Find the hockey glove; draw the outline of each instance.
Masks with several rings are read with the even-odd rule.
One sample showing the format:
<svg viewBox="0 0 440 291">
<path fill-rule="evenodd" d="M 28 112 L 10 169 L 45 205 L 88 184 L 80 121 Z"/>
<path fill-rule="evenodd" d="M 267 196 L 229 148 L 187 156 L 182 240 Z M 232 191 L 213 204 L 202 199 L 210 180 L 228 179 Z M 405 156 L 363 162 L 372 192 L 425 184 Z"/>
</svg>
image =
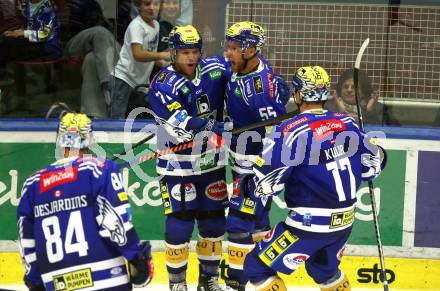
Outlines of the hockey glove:
<svg viewBox="0 0 440 291">
<path fill-rule="evenodd" d="M 254 176 L 253 174 L 243 174 L 241 175 L 235 179 L 233 186 L 233 196 L 238 196 L 244 198 L 256 198 L 250 193 L 254 191 L 251 191 L 255 188 L 250 185 L 252 181 L 251 181 Z M 248 189 L 252 187 L 253 189 Z"/>
<path fill-rule="evenodd" d="M 134 288 L 140 288 L 145 286 L 149 284 L 153 278 L 154 272 L 154 267 L 151 254 L 151 245 L 148 240 L 140 244 L 141 249 L 136 257 L 129 262 L 130 277 L 130 281 Z"/>
</svg>

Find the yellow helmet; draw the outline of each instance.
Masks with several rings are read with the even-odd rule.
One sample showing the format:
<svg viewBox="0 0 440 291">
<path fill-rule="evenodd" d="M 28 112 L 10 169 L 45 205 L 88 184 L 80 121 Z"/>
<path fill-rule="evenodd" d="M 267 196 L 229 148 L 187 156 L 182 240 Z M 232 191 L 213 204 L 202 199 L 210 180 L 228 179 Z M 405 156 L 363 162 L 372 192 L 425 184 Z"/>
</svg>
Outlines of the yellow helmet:
<svg viewBox="0 0 440 291">
<path fill-rule="evenodd" d="M 90 145 L 93 144 L 93 136 L 91 126 L 91 120 L 87 115 L 79 113 L 66 113 L 61 119 L 58 127 L 57 138 L 57 144 L 62 147 L 70 148 L 83 149 L 89 148 Z"/>
<path fill-rule="evenodd" d="M 298 68 L 298 69 L 293 76 L 293 86 L 295 92 L 299 91 L 302 100 L 306 102 L 311 102 L 324 101 L 329 98 L 330 78 L 327 72 L 322 67 L 318 66 L 306 66 Z"/>
<path fill-rule="evenodd" d="M 250 47 L 255 47 L 259 53 L 265 42 L 265 32 L 263 27 L 253 22 L 247 21 L 243 21 L 245 22 L 240 22 L 236 23 L 229 27 L 226 33 L 226 40 L 236 42 L 240 44 L 243 50 L 244 50 Z"/>
<path fill-rule="evenodd" d="M 195 48 L 202 49 L 202 40 L 198 32 L 194 26 L 190 25 L 184 26 L 175 26 L 171 31 L 169 35 L 169 48 L 173 50 L 180 49 Z"/>
</svg>

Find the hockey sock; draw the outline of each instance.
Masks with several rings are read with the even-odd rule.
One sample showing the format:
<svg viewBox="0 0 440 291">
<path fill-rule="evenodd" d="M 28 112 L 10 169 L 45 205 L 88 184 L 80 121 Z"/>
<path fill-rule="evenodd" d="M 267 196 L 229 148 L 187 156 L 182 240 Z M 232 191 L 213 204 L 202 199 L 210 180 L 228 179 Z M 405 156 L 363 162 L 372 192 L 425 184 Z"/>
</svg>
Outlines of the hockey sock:
<svg viewBox="0 0 440 291">
<path fill-rule="evenodd" d="M 170 282 L 183 282 L 186 278 L 186 274 L 189 252 L 188 243 L 177 245 L 172 245 L 165 242 L 165 256 L 166 264 Z"/>
<path fill-rule="evenodd" d="M 335 276 L 326 282 L 319 285 L 322 291 L 351 291 L 351 286 L 345 273 L 339 271 Z"/>
<path fill-rule="evenodd" d="M 287 289 L 282 279 L 277 276 L 272 276 L 274 277 L 271 277 L 261 283 L 257 284 L 255 284 L 256 291 L 270 291 L 274 290 L 281 291 L 287 291 Z"/>
<path fill-rule="evenodd" d="M 205 238 L 199 235 L 199 238 L 196 247 L 196 253 L 200 263 L 201 267 L 201 272 L 206 275 L 211 276 L 217 276 L 218 270 L 218 265 L 219 267 L 222 251 L 222 244 L 223 236 L 215 238 Z"/>
</svg>

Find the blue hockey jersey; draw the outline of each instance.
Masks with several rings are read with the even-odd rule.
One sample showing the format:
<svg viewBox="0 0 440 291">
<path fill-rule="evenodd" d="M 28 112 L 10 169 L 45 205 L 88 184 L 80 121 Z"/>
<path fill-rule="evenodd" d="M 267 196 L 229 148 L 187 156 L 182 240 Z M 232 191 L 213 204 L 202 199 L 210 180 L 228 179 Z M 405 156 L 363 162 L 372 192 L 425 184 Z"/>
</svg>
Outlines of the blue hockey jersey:
<svg viewBox="0 0 440 291">
<path fill-rule="evenodd" d="M 24 36 L 31 42 L 45 43 L 46 50 L 50 51 L 53 56 L 60 56 L 62 52 L 60 42 L 60 27 L 57 13 L 55 5 L 51 0 L 44 0 L 37 4 L 31 4 L 30 1 L 21 1 L 21 7 L 25 25 Z"/>
<path fill-rule="evenodd" d="M 290 211 L 285 223 L 302 231 L 320 233 L 328 233 L 349 229 L 354 220 L 356 201 L 356 193 L 362 181 L 370 180 L 376 177 L 380 173 L 381 169 L 378 147 L 370 143 L 370 139 L 362 134 L 353 118 L 345 114 L 330 112 L 323 110 L 313 110 L 304 112 L 274 128 L 267 140 L 254 168 L 255 176 L 253 184 L 255 196 L 260 197 L 279 194 L 284 188 L 284 199 Z"/>
<path fill-rule="evenodd" d="M 148 96 L 152 109 L 156 115 L 156 120 L 160 120 L 160 126 L 158 130 L 158 150 L 167 149 L 189 139 L 180 139 L 186 136 L 192 137 L 192 130 L 188 128 L 186 124 L 202 124 L 206 122 L 201 120 L 211 118 L 219 121 L 223 121 L 223 112 L 225 88 L 228 77 L 228 64 L 223 57 L 209 57 L 201 60 L 196 68 L 196 75 L 193 80 L 189 80 L 170 66 L 164 68 L 156 75 L 151 84 Z M 208 149 L 204 147 L 194 148 L 195 147 L 172 154 L 166 154 L 157 159 L 157 173 L 162 175 L 185 176 L 205 173 L 219 169 L 223 166 L 218 162 L 220 153 L 218 149 Z"/>
<path fill-rule="evenodd" d="M 259 54 L 260 63 L 256 71 L 244 75 L 233 73 L 227 85 L 227 114 L 233 122 L 234 128 L 238 128 L 261 121 L 274 118 L 285 113 L 285 106 L 289 98 L 289 90 L 285 81 L 280 77 L 274 74 L 273 70 L 265 59 Z M 252 141 L 249 139 L 238 139 L 237 144 L 231 143 L 231 154 L 234 160 L 233 170 L 240 174 L 251 172 L 251 163 L 262 148 L 262 140 L 265 136 L 267 130 L 264 127 L 255 129 L 259 137 Z"/>
<path fill-rule="evenodd" d="M 90 156 L 83 156 L 59 160 L 46 168 L 36 172 L 25 181 L 17 213 L 20 251 L 25 268 L 26 280 L 35 285 L 44 284 L 46 290 L 73 290 L 85 288 L 89 290 L 104 290 L 129 283 L 129 279 L 124 259 L 132 260 L 140 250 L 138 237 L 131 222 L 131 213 L 127 195 L 122 184 L 121 175 L 114 162 Z"/>
</svg>

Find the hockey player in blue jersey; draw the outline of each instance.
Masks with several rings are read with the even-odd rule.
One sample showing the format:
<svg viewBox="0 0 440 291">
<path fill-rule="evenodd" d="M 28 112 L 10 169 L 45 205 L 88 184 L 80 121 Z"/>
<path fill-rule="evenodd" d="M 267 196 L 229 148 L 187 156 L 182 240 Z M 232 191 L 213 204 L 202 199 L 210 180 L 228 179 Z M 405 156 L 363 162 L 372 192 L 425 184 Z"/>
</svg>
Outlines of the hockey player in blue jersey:
<svg viewBox="0 0 440 291">
<path fill-rule="evenodd" d="M 293 76 L 294 98 L 300 110 L 299 115 L 275 127 L 267 140 L 261 153 L 254 166 L 252 175 L 242 176 L 236 190 L 245 196 L 253 196 L 265 199 L 284 191 L 284 198 L 289 211 L 285 221 L 278 223 L 245 259 L 244 273 L 258 290 L 287 290 L 284 283 L 276 273 L 292 274 L 303 262 L 308 273 L 320 287 L 324 291 L 338 290 L 343 291 L 351 290 L 348 278 L 339 268 L 345 245 L 350 234 L 355 215 L 356 199 L 356 192 L 362 181 L 372 180 L 378 176 L 383 166 L 383 151 L 366 135 L 361 132 L 353 118 L 346 114 L 324 111 L 323 106 L 329 95 L 328 89 L 330 85 L 328 73 L 319 66 L 300 67 Z"/>
<path fill-rule="evenodd" d="M 285 106 L 290 95 L 288 87 L 282 78 L 274 74 L 270 66 L 260 53 L 265 40 L 264 30 L 260 25 L 247 21 L 234 24 L 227 30 L 226 39 L 226 56 L 231 66 L 233 73 L 229 80 L 227 87 L 227 113 L 236 128 L 279 116 L 285 113 Z M 242 273 L 245 255 L 254 247 L 254 241 L 260 240 L 270 228 L 268 213 L 271 204 L 269 200 L 264 206 L 259 199 L 254 200 L 233 195 L 230 200 L 227 222 L 229 264 L 227 284 L 230 290 L 245 290 L 246 279 Z M 239 174 L 252 173 L 252 163 L 262 148 L 262 140 L 266 133 L 266 129 L 261 127 L 252 132 L 243 133 L 236 139 L 232 139 L 231 150 L 233 178 L 237 178 Z"/>
<path fill-rule="evenodd" d="M 187 290 L 186 275 L 190 241 L 195 223 L 197 220 L 199 235 L 196 250 L 200 265 L 198 291 L 222 290 L 218 283 L 218 267 L 220 263 L 225 222 L 224 210 L 227 204 L 227 194 L 224 164 L 219 162 L 222 151 L 203 144 L 199 147 L 193 147 L 174 154 L 167 154 L 158 158 L 156 167 L 159 179 L 166 218 L 165 242 L 166 262 L 169 279 L 170 290 Z M 148 97 L 156 119 L 159 124 L 158 133 L 158 150 L 165 149 L 193 139 L 197 141 L 202 133 L 214 132 L 220 135 L 224 132 L 223 113 L 224 95 L 227 78 L 227 64 L 224 58 L 201 58 L 202 41 L 196 29 L 192 26 L 180 26 L 173 29 L 170 34 L 169 41 L 172 57 L 172 65 L 164 68 L 156 75 L 151 84 Z"/>
<path fill-rule="evenodd" d="M 57 145 L 61 151 L 63 158 L 27 178 L 24 184 L 17 212 L 20 251 L 25 271 L 24 281 L 30 291 L 59 290 L 105 290 L 122 291 L 147 285 L 152 279 L 154 269 L 151 258 L 151 247 L 148 241 L 141 243 L 131 222 L 131 213 L 127 195 L 124 189 L 118 167 L 111 161 L 96 157 L 88 154 L 88 149 L 93 140 L 90 120 L 85 114 L 67 113 L 60 122 L 57 138 Z M 128 260 L 128 271 L 124 260 Z"/>
</svg>

